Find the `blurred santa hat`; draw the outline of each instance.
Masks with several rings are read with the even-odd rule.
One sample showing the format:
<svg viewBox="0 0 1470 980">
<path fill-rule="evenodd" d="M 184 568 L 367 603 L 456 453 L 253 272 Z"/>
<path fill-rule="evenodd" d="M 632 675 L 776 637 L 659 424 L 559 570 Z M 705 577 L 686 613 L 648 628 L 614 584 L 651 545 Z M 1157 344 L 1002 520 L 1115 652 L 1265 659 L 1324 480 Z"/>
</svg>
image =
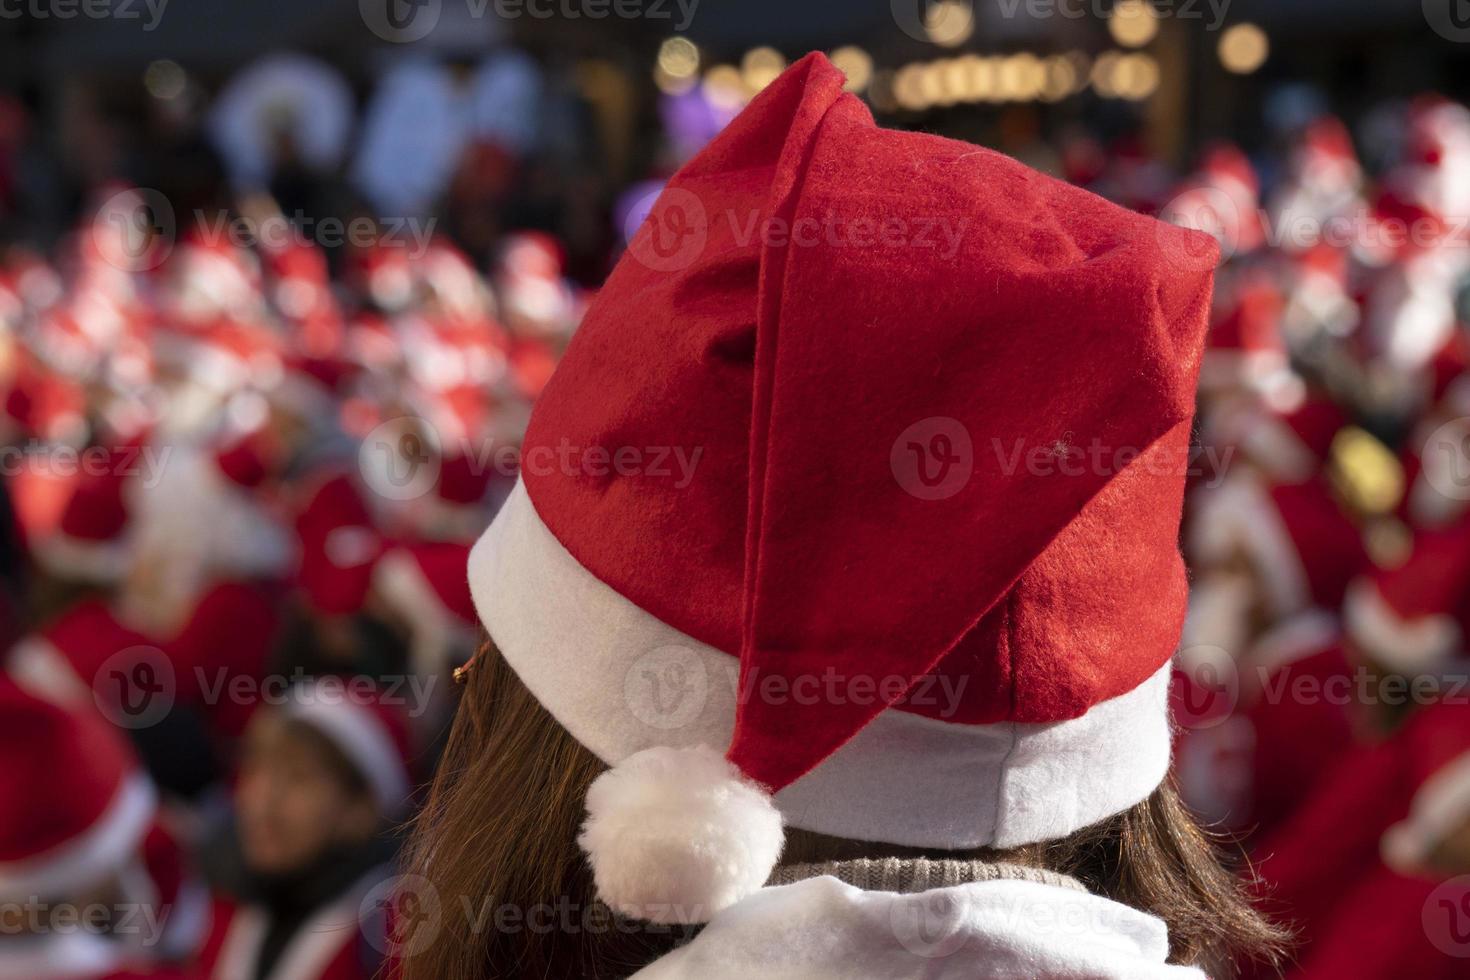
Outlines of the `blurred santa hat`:
<svg viewBox="0 0 1470 980">
<path fill-rule="evenodd" d="M 364 679 L 328 676 L 301 682 L 290 689 L 281 706 L 283 716 L 312 728 L 338 750 L 368 787 L 380 812 L 391 820 L 406 811 L 413 788 L 414 753 L 407 706 L 402 695 L 396 695 Z"/>
<path fill-rule="evenodd" d="M 1216 298 L 1215 316 L 1207 336 L 1207 346 L 1200 374 L 1200 388 L 1205 391 L 1244 387 L 1267 391 L 1292 379 L 1288 354 L 1281 332 L 1281 316 L 1285 301 L 1277 285 L 1265 274 L 1248 274 L 1235 281 Z"/>
<path fill-rule="evenodd" d="M 1470 521 L 1449 530 L 1420 532 L 1406 561 L 1394 568 L 1376 567 L 1350 583 L 1344 603 L 1344 620 L 1349 635 L 1362 650 L 1383 666 L 1407 676 L 1439 672 L 1464 658 L 1466 636 L 1470 634 Z"/>
<path fill-rule="evenodd" d="M 308 603 L 317 612 L 327 615 L 348 615 L 362 610 L 371 585 L 373 571 L 385 548 L 384 539 L 374 523 L 363 495 L 348 474 L 335 474 L 324 478 L 294 522 L 301 552 L 296 581 Z"/>
<path fill-rule="evenodd" d="M 1238 147 L 1227 143 L 1217 143 L 1205 151 L 1198 168 L 1185 185 L 1161 210 L 1160 216 L 1175 224 L 1207 232 L 1216 237 L 1226 255 L 1245 254 L 1258 248 L 1266 241 L 1259 201 L 1259 180 L 1250 161 Z"/>
<path fill-rule="evenodd" d="M 1402 781 L 1415 788 L 1406 816 L 1385 831 L 1379 844 L 1384 864 L 1406 876 L 1422 875 L 1435 848 L 1470 820 L 1470 712 L 1462 702 L 1436 703 L 1417 713 L 1396 740 L 1400 743 Z"/>
<path fill-rule="evenodd" d="M 565 334 L 574 326 L 575 294 L 563 277 L 564 249 L 552 235 L 540 232 L 520 232 L 508 236 L 502 249 L 497 277 L 497 286 L 505 315 L 514 328 L 542 334 Z"/>
<path fill-rule="evenodd" d="M 7 747 L 0 760 L 0 797 L 12 803 L 0 809 L 0 901 L 23 902 L 80 898 L 131 862 L 153 819 L 157 802 L 154 788 L 140 770 L 125 738 L 88 705 L 64 706 L 33 695 L 8 675 L 0 674 L 0 739 Z"/>
<path fill-rule="evenodd" d="M 92 457 L 85 471 L 77 477 L 57 527 L 34 544 L 34 556 L 48 573 L 66 579 L 106 584 L 118 582 L 126 573 L 133 556 L 129 507 L 126 498 L 126 470 L 121 456 L 109 452 L 99 460 Z"/>
</svg>

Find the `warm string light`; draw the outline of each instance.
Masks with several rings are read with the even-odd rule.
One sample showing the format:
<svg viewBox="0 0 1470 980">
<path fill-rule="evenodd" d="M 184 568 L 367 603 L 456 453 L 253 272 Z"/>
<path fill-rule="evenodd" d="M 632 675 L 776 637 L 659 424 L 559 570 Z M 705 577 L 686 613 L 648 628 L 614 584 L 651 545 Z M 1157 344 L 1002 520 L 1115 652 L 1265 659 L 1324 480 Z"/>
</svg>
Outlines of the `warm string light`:
<svg viewBox="0 0 1470 980">
<path fill-rule="evenodd" d="M 1003 55 L 983 55 L 973 52 L 926 62 L 912 62 L 893 69 L 876 69 L 870 55 L 857 45 L 834 48 L 829 58 L 846 75 L 846 91 L 864 93 L 879 112 L 905 111 L 914 112 L 963 104 L 990 103 L 1058 102 L 1092 87 L 1100 97 L 1139 101 L 1152 97 L 1162 81 L 1158 60 L 1145 52 L 1114 49 L 1093 58 L 1076 51 L 1045 56 L 1026 51 Z M 701 51 L 685 38 L 671 38 L 661 46 L 654 74 L 662 92 L 684 92 L 698 84 L 712 104 L 729 109 L 739 109 L 783 72 L 789 63 L 779 51 L 766 45 L 747 50 L 738 64 L 721 63 L 702 67 Z M 1146 6 L 1151 13 L 1124 17 L 1156 18 L 1152 7 L 1140 0 L 1123 0 Z"/>
</svg>

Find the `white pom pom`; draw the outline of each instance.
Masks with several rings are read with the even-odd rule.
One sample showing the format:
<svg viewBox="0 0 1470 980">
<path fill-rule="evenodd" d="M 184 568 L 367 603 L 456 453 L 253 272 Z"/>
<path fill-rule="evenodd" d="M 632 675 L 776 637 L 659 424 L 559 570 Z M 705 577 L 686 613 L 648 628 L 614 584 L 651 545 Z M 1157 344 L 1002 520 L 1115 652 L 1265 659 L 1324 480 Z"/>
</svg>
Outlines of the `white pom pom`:
<svg viewBox="0 0 1470 980">
<path fill-rule="evenodd" d="M 780 855 L 784 839 L 782 819 L 770 796 L 716 751 L 706 746 L 678 749 L 659 746 L 636 753 L 597 778 L 587 792 L 587 817 L 579 841 L 591 864 L 599 897 L 614 910 L 632 918 L 661 923 L 700 923 L 760 888 L 768 879 Z"/>
</svg>

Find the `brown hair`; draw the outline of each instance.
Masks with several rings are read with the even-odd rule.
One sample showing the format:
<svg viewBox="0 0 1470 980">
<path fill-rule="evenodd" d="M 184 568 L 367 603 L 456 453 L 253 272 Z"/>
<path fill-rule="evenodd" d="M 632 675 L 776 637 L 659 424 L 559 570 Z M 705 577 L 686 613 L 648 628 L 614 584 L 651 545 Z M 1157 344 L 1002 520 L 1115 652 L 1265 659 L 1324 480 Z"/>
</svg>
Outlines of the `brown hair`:
<svg viewBox="0 0 1470 980">
<path fill-rule="evenodd" d="M 444 755 L 406 853 L 406 870 L 430 882 L 443 914 L 433 943 L 402 943 L 401 980 L 486 980 L 491 977 L 624 977 L 690 937 L 698 927 L 662 926 L 619 919 L 596 901 L 591 875 L 576 844 L 586 788 L 606 767 L 562 728 L 526 689 L 489 644 L 475 660 Z M 1216 842 L 1193 821 L 1168 783 L 1142 803 L 1064 839 L 1005 851 L 937 852 L 840 839 L 789 829 L 783 863 L 885 856 L 964 857 L 1024 864 L 1076 877 L 1092 892 L 1160 917 L 1169 927 L 1172 961 L 1202 966 L 1216 980 L 1232 976 L 1236 957 L 1276 961 L 1285 942 L 1284 933 L 1261 917 L 1246 900 L 1242 881 L 1220 864 Z"/>
</svg>

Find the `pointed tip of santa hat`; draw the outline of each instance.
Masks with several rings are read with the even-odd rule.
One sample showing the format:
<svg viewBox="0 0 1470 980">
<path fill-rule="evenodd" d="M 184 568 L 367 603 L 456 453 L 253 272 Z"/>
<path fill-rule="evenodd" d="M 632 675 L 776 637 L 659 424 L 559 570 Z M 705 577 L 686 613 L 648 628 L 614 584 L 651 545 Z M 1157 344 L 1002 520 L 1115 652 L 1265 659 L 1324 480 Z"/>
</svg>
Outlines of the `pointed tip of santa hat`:
<svg viewBox="0 0 1470 980">
<path fill-rule="evenodd" d="M 686 748 L 656 747 L 638 752 L 600 775 L 587 791 L 587 816 L 579 841 L 590 862 L 599 898 L 616 912 L 640 920 L 661 923 L 700 923 L 765 885 L 779 858 L 784 842 L 783 819 L 769 794 L 713 748 L 701 745 Z"/>
</svg>

